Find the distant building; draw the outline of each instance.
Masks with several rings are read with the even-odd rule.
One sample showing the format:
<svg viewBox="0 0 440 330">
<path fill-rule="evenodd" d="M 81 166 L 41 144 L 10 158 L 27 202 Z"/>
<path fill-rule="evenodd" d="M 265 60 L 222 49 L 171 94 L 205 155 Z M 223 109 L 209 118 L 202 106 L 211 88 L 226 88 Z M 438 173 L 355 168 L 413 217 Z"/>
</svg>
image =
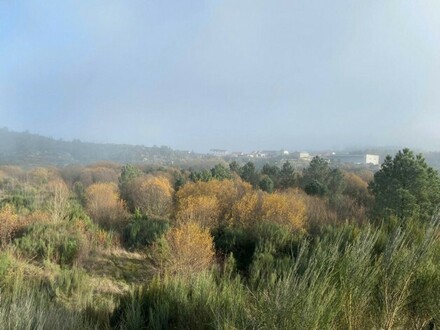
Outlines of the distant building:
<svg viewBox="0 0 440 330">
<path fill-rule="evenodd" d="M 228 155 L 228 151 L 227 150 L 219 149 L 211 149 L 210 152 L 215 156 L 222 157 Z"/>
<path fill-rule="evenodd" d="M 249 156 L 253 158 L 266 158 L 268 156 L 266 152 L 264 151 L 254 151 L 250 153 Z"/>
<path fill-rule="evenodd" d="M 299 155 L 299 159 L 310 159 L 310 154 L 307 152 L 300 152 Z"/>
<path fill-rule="evenodd" d="M 380 164 L 380 160 L 379 155 L 366 154 L 365 159 L 366 164 L 376 165 L 376 166 Z"/>
<path fill-rule="evenodd" d="M 291 154 L 295 159 L 303 161 L 310 161 L 312 158 L 310 154 L 311 153 L 305 152 L 294 152 Z"/>
<path fill-rule="evenodd" d="M 289 151 L 285 150 L 283 150 L 282 153 L 284 155 L 289 155 Z"/>
<path fill-rule="evenodd" d="M 366 165 L 371 165 L 378 166 L 379 164 L 379 156 L 377 155 L 368 154 L 354 153 L 343 154 L 339 154 L 329 155 L 325 156 L 333 163 L 347 164 Z"/>
</svg>

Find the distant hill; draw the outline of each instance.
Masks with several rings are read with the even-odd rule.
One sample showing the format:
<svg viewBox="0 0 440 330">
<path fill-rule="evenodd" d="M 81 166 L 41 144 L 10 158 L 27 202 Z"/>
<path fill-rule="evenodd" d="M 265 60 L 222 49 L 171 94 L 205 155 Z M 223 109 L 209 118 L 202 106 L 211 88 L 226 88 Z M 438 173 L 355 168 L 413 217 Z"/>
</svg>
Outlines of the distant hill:
<svg viewBox="0 0 440 330">
<path fill-rule="evenodd" d="M 0 164 L 5 164 L 31 166 L 44 166 L 49 165 L 62 166 L 70 164 L 87 164 L 99 161 L 110 161 L 120 163 L 134 163 L 138 162 L 161 163 L 171 163 L 176 159 L 191 158 L 197 156 L 186 151 L 177 151 L 167 147 L 148 147 L 136 145 L 112 144 L 106 144 L 82 142 L 78 140 L 70 141 L 58 140 L 27 132 L 13 132 L 6 128 L 0 128 Z"/>
</svg>

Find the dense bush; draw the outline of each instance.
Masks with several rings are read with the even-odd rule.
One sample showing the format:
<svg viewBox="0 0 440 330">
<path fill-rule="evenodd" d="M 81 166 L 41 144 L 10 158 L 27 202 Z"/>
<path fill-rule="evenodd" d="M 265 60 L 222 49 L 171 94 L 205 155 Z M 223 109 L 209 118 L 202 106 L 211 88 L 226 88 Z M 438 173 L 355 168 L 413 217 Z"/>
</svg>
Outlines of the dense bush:
<svg viewBox="0 0 440 330">
<path fill-rule="evenodd" d="M 87 254 L 90 248 L 89 243 L 85 237 L 68 225 L 62 223 L 60 224 L 35 224 L 30 226 L 24 236 L 16 240 L 16 245 L 21 254 L 29 258 L 38 258 L 42 260 L 46 260 L 57 263 L 61 265 L 71 265 L 80 261 L 81 257 Z"/>
<path fill-rule="evenodd" d="M 86 209 L 91 218 L 99 224 L 106 228 L 114 228 L 121 227 L 127 217 L 127 213 L 124 207 L 124 202 L 120 199 L 117 186 L 112 183 L 96 183 L 89 186 L 85 191 Z"/>
<path fill-rule="evenodd" d="M 149 246 L 156 242 L 164 233 L 168 231 L 170 227 L 170 223 L 167 219 L 157 218 L 151 217 L 147 215 L 142 215 L 138 210 L 132 218 L 130 222 L 125 231 L 124 237 L 124 241 L 127 246 L 133 248 L 140 248 Z"/>
<path fill-rule="evenodd" d="M 202 228 L 196 223 L 190 222 L 173 228 L 166 233 L 161 240 L 153 245 L 150 256 L 152 263 L 160 273 L 169 274 L 177 274 L 180 276 L 191 276 L 207 269 L 213 264 L 215 255 L 213 240 L 208 230 Z"/>
</svg>

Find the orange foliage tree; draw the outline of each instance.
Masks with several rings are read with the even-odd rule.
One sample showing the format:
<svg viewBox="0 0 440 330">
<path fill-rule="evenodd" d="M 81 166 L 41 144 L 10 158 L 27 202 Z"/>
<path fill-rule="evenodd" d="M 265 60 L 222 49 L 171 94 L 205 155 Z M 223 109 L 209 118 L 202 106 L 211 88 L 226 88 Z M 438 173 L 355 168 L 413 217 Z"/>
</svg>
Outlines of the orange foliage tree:
<svg viewBox="0 0 440 330">
<path fill-rule="evenodd" d="M 189 196 L 180 200 L 179 207 L 176 217 L 177 221 L 185 223 L 190 222 L 196 222 L 203 227 L 211 228 L 217 225 L 218 220 L 220 216 L 220 207 L 218 199 L 214 196 Z"/>
<path fill-rule="evenodd" d="M 167 232 L 162 240 L 153 247 L 151 258 L 152 257 L 154 264 L 158 265 L 160 271 L 169 274 L 177 274 L 187 276 L 208 269 L 212 264 L 214 260 L 214 249 L 213 240 L 208 229 L 204 229 L 194 222 L 190 222 L 178 227 L 176 227 Z"/>
<path fill-rule="evenodd" d="M 85 168 L 80 175 L 79 180 L 83 185 L 85 187 L 86 187 L 94 183 L 117 183 L 119 175 L 119 169 L 112 167 L 106 167 L 105 165 L 101 165 L 97 164 L 97 165 Z"/>
<path fill-rule="evenodd" d="M 118 189 L 116 185 L 112 183 L 96 183 L 89 186 L 86 190 L 86 209 L 91 218 L 100 224 L 106 226 L 114 226 L 119 221 L 125 219 L 126 213 L 123 201 L 119 198 Z"/>
<path fill-rule="evenodd" d="M 264 194 L 262 191 L 250 191 L 241 198 L 237 200 L 234 204 L 232 208 L 231 221 L 233 224 L 237 224 L 245 227 L 250 226 L 255 223 L 256 220 L 261 220 L 261 211 L 263 202 Z"/>
<path fill-rule="evenodd" d="M 231 215 L 232 208 L 235 202 L 248 192 L 253 189 L 249 184 L 238 179 L 236 180 L 213 180 L 206 182 L 189 183 L 183 186 L 177 193 L 177 209 L 176 218 L 178 222 L 195 221 L 202 225 L 211 227 L 229 219 Z"/>
<path fill-rule="evenodd" d="M 262 205 L 261 215 L 262 219 L 282 225 L 294 230 L 300 229 L 304 227 L 306 216 L 306 205 L 302 197 L 296 191 L 290 191 L 292 192 L 269 194 L 264 194 L 264 197 Z"/>
<path fill-rule="evenodd" d="M 133 209 L 139 208 L 142 213 L 154 216 L 164 217 L 168 217 L 172 211 L 174 191 L 169 180 L 166 177 L 160 176 L 147 175 L 133 179 L 128 185 L 128 192 L 127 194 L 131 205 Z"/>
<path fill-rule="evenodd" d="M 232 215 L 231 219 L 233 224 L 237 224 L 243 226 L 250 226 L 260 221 L 268 221 L 282 225 L 292 230 L 302 229 L 305 225 L 307 210 L 305 202 L 302 196 L 296 191 L 290 191 L 283 193 L 276 193 L 270 194 L 260 191 L 252 191 L 245 195 L 235 203 L 232 209 Z"/>
</svg>

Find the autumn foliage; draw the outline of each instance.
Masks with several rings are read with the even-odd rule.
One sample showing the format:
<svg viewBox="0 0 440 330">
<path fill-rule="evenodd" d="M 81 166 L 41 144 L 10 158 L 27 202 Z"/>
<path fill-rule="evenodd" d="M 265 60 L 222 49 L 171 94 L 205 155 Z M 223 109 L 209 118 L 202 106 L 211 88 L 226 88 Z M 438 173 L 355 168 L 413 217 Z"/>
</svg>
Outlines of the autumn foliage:
<svg viewBox="0 0 440 330">
<path fill-rule="evenodd" d="M 231 211 L 235 202 L 240 199 L 248 192 L 252 190 L 250 184 L 244 182 L 239 180 L 213 180 L 206 182 L 197 182 L 187 184 L 180 189 L 177 194 L 177 203 L 178 201 L 176 216 L 178 222 L 195 221 L 203 226 L 207 226 L 211 227 L 219 224 L 229 219 L 231 215 Z"/>
<path fill-rule="evenodd" d="M 251 191 L 233 205 L 231 222 L 245 227 L 254 225 L 260 221 L 267 221 L 282 225 L 292 230 L 297 230 L 303 228 L 306 218 L 306 205 L 302 195 L 295 191 L 290 191 L 283 193 L 276 193 L 270 194 L 260 191 Z"/>
<path fill-rule="evenodd" d="M 214 249 L 213 240 L 208 229 L 204 229 L 194 222 L 190 222 L 174 228 L 167 232 L 162 240 L 153 247 L 152 257 L 163 272 L 170 274 L 177 274 L 185 276 L 208 269 L 212 264 L 214 260 Z"/>
<path fill-rule="evenodd" d="M 86 209 L 91 218 L 95 220 L 98 223 L 107 227 L 116 225 L 118 221 L 122 220 L 126 217 L 126 213 L 123 201 L 120 199 L 117 186 L 112 183 L 94 183 L 86 189 Z"/>
<path fill-rule="evenodd" d="M 177 220 L 182 223 L 195 222 L 204 227 L 212 228 L 217 225 L 220 215 L 220 205 L 218 199 L 214 196 L 189 196 L 180 200 L 179 210 L 176 216 Z"/>
<path fill-rule="evenodd" d="M 172 212 L 174 190 L 170 182 L 166 177 L 149 175 L 148 176 L 144 176 L 133 179 L 128 185 L 127 190 L 128 199 L 132 209 L 138 209 L 142 212 L 154 216 L 166 217 Z"/>
<path fill-rule="evenodd" d="M 264 194 L 261 218 L 265 220 L 285 226 L 293 230 L 297 230 L 303 228 L 306 216 L 306 205 L 302 197 L 299 193 L 292 191 L 292 192 L 269 194 Z"/>
</svg>

